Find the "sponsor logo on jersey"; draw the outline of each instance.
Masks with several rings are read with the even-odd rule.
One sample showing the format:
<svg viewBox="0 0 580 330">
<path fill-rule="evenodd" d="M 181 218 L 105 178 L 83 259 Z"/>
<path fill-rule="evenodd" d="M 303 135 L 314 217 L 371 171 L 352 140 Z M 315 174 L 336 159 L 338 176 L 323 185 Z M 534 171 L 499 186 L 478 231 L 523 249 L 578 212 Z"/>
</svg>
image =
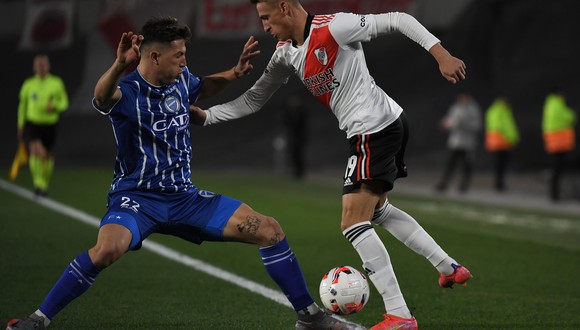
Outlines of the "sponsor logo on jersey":
<svg viewBox="0 0 580 330">
<path fill-rule="evenodd" d="M 321 47 L 314 50 L 314 53 L 318 61 L 321 65 L 326 66 L 328 63 L 328 56 L 325 47 Z"/>
<path fill-rule="evenodd" d="M 183 130 L 189 126 L 189 117 L 188 112 L 180 115 L 175 116 L 169 119 L 163 119 L 155 122 L 152 127 L 155 132 L 161 132 L 173 128 L 179 131 Z"/>
<path fill-rule="evenodd" d="M 167 97 L 166 97 L 163 103 L 164 103 L 165 108 L 169 111 L 173 113 L 178 113 L 180 109 L 180 101 L 175 96 L 171 95 Z"/>
<path fill-rule="evenodd" d="M 353 183 L 350 178 L 349 176 L 344 182 L 344 185 L 342 186 L 348 186 L 353 185 Z"/>
<path fill-rule="evenodd" d="M 328 68 L 327 70 L 318 73 L 312 76 L 303 79 L 303 83 L 314 96 L 319 96 L 331 92 L 341 85 L 340 84 L 337 78 L 336 78 L 332 69 Z"/>
</svg>

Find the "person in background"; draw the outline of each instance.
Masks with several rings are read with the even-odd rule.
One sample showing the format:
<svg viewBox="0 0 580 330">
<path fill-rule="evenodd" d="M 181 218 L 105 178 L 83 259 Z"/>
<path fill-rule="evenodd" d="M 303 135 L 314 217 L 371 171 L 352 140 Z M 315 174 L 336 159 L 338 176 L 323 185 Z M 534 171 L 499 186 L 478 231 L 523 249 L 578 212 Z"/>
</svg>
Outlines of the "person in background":
<svg viewBox="0 0 580 330">
<path fill-rule="evenodd" d="M 47 196 L 50 181 L 54 167 L 54 159 L 53 150 L 57 133 L 57 126 L 61 113 L 68 109 L 69 103 L 67 92 L 64 84 L 61 78 L 50 73 L 50 62 L 48 56 L 44 54 L 40 54 L 34 57 L 33 64 L 34 75 L 25 80 L 20 90 L 19 99 L 17 129 L 17 137 L 19 141 L 25 140 L 29 154 L 29 167 L 33 182 L 34 191 L 37 196 Z"/>
<path fill-rule="evenodd" d="M 284 113 L 284 122 L 286 130 L 286 134 L 288 143 L 288 162 L 290 166 L 292 177 L 297 180 L 301 180 L 306 176 L 305 150 L 307 139 L 308 123 L 308 111 L 301 96 L 297 93 L 290 96 L 287 102 Z"/>
<path fill-rule="evenodd" d="M 485 145 L 487 151 L 493 154 L 494 168 L 494 189 L 499 192 L 505 191 L 507 189 L 505 181 L 505 175 L 509 162 L 510 154 L 513 149 L 519 142 L 519 132 L 513 116 L 511 105 L 507 97 L 501 96 L 494 101 L 486 111 L 485 124 L 486 124 Z"/>
<path fill-rule="evenodd" d="M 553 201 L 558 201 L 561 197 L 561 189 L 560 185 L 563 172 L 565 168 L 566 158 L 569 153 L 575 148 L 575 127 L 577 117 L 574 111 L 566 105 L 565 92 L 560 88 L 554 88 L 550 94 L 546 97 L 543 110 L 542 129 L 545 150 L 551 157 L 551 173 L 549 191 L 549 198 Z"/>
<path fill-rule="evenodd" d="M 467 192 L 470 186 L 476 150 L 478 145 L 479 136 L 482 126 L 481 110 L 479 106 L 469 93 L 465 92 L 461 92 L 457 96 L 456 100 L 450 108 L 447 114 L 441 121 L 441 125 L 443 129 L 449 132 L 447 143 L 449 154 L 442 176 L 436 187 L 437 190 L 442 191 L 446 190 L 449 184 L 456 166 L 459 161 L 461 164 L 461 177 L 458 189 L 461 192 Z"/>
</svg>

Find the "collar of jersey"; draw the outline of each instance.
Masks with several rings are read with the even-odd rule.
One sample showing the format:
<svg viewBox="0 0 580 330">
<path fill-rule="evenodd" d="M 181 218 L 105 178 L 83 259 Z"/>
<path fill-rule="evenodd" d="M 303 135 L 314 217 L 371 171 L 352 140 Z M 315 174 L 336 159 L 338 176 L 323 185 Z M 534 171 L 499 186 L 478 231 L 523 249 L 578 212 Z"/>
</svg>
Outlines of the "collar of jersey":
<svg viewBox="0 0 580 330">
<path fill-rule="evenodd" d="M 311 25 L 315 15 L 310 13 L 308 13 L 308 15 L 304 30 L 304 39 L 305 41 L 308 37 L 310 33 L 310 31 Z M 297 48 L 297 44 L 295 40 L 292 40 L 292 45 Z"/>
</svg>

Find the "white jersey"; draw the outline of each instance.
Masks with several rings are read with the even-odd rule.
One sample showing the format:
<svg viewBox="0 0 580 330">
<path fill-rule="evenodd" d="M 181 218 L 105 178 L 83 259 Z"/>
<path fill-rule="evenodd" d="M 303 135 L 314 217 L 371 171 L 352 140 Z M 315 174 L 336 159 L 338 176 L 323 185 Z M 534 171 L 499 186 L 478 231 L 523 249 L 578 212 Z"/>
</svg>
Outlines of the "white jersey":
<svg viewBox="0 0 580 330">
<path fill-rule="evenodd" d="M 278 88 L 293 74 L 297 75 L 309 91 L 323 104 L 331 109 L 338 120 L 340 129 L 345 131 L 348 138 L 358 134 L 369 134 L 378 132 L 396 120 L 403 109 L 376 84 L 367 67 L 361 42 L 368 41 L 381 35 L 395 31 L 401 32 L 428 50 L 439 41 L 411 16 L 403 13 L 393 13 L 374 15 L 360 15 L 348 13 L 339 13 L 331 15 L 316 15 L 312 20 L 308 36 L 303 45 L 297 46 L 290 41 L 279 43 L 266 69 L 254 86 L 237 99 L 225 104 L 215 106 L 207 110 L 206 125 L 241 117 L 258 111 Z"/>
</svg>

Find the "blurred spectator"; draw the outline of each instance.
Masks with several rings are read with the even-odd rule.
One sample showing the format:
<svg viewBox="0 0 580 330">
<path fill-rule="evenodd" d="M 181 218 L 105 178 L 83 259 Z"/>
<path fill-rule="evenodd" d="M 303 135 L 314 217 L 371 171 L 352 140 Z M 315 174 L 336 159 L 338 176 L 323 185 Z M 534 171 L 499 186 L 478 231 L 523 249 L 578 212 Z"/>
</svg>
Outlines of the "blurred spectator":
<svg viewBox="0 0 580 330">
<path fill-rule="evenodd" d="M 505 174 L 509 161 L 509 157 L 512 149 L 516 146 L 519 141 L 519 132 L 513 116 L 511 106 L 506 96 L 499 96 L 486 111 L 486 142 L 485 144 L 486 150 L 494 155 L 494 189 L 497 191 L 506 191 Z"/>
<path fill-rule="evenodd" d="M 52 152 L 56 136 L 56 129 L 61 113 L 67 109 L 69 104 L 67 92 L 61 78 L 50 73 L 50 63 L 47 55 L 41 54 L 35 57 L 33 63 L 34 76 L 27 78 L 21 88 L 19 96 L 20 102 L 18 108 L 18 139 L 26 142 L 29 154 L 29 165 L 33 183 L 34 191 L 37 196 L 46 196 L 54 165 L 54 158 Z"/>
<path fill-rule="evenodd" d="M 551 173 L 549 194 L 550 200 L 557 201 L 560 199 L 560 185 L 561 179 L 565 166 L 567 154 L 575 148 L 575 131 L 574 126 L 576 122 L 576 115 L 574 111 L 567 106 L 564 92 L 559 88 L 555 88 L 546 98 L 543 111 L 542 130 L 545 149 L 547 153 L 551 155 Z"/>
<path fill-rule="evenodd" d="M 294 178 L 299 180 L 304 178 L 306 172 L 305 169 L 305 146 L 307 142 L 307 109 L 300 94 L 291 95 L 285 108 L 284 117 L 284 123 L 286 128 L 288 159 L 291 167 L 292 175 Z"/>
<path fill-rule="evenodd" d="M 456 100 L 449 109 L 448 113 L 441 121 L 441 125 L 443 129 L 449 132 L 447 143 L 449 154 L 442 176 L 436 187 L 437 190 L 442 191 L 446 190 L 449 184 L 456 166 L 459 162 L 461 166 L 461 178 L 458 188 L 460 192 L 465 192 L 469 189 L 479 134 L 482 127 L 481 111 L 479 106 L 469 93 L 465 92 L 461 92 L 457 96 Z"/>
</svg>

